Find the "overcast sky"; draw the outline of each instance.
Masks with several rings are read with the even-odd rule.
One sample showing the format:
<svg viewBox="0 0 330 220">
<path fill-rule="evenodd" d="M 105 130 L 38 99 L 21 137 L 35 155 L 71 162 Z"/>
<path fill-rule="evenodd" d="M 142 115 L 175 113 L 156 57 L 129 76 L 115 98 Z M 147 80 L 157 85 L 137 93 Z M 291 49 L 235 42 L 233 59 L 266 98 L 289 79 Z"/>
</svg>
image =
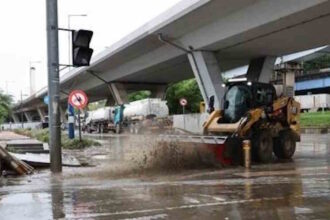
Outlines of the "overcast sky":
<svg viewBox="0 0 330 220">
<path fill-rule="evenodd" d="M 45 0 L 1 0 L 0 7 L 0 25 L 1 29 L 0 40 L 1 45 L 0 50 L 0 59 L 1 73 L 0 88 L 4 91 L 15 96 L 15 100 L 19 99 L 21 89 L 24 94 L 29 94 L 29 75 L 30 61 L 42 61 L 39 63 L 31 63 L 36 69 L 36 81 L 37 90 L 47 85 L 47 78 L 46 35 Z M 76 29 L 90 29 L 94 31 L 91 47 L 94 48 L 94 55 L 116 42 L 142 25 L 174 5 L 181 0 L 72 0 L 58 0 L 58 5 L 59 27 L 68 27 L 68 14 L 87 14 L 87 17 L 71 17 L 71 28 Z M 60 50 L 60 63 L 67 63 L 68 55 L 68 36 L 66 32 L 60 32 L 59 36 Z"/>
</svg>

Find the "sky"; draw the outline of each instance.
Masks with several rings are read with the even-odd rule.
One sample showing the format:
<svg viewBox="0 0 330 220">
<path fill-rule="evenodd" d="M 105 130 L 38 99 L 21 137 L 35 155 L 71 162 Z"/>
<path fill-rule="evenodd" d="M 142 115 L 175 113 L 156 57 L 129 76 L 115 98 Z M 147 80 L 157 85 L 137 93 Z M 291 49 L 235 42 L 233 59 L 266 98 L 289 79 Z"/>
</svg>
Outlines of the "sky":
<svg viewBox="0 0 330 220">
<path fill-rule="evenodd" d="M 36 70 L 36 89 L 38 90 L 47 85 L 47 64 L 46 31 L 46 0 L 1 0 L 0 7 L 0 25 L 1 29 L 0 40 L 1 45 L 0 50 L 0 60 L 1 72 L 0 89 L 9 94 L 13 95 L 15 100 L 19 100 L 22 92 L 24 99 L 30 94 L 29 72 L 32 65 Z M 79 16 L 70 18 L 70 27 L 73 29 L 89 29 L 94 31 L 91 46 L 94 50 L 95 55 L 110 46 L 169 8 L 181 0 L 70 0 L 58 0 L 58 17 L 59 27 L 68 28 L 68 15 L 79 14 L 84 14 L 88 15 L 84 17 Z M 68 33 L 60 31 L 59 34 L 60 56 L 60 63 L 68 63 Z"/>
</svg>

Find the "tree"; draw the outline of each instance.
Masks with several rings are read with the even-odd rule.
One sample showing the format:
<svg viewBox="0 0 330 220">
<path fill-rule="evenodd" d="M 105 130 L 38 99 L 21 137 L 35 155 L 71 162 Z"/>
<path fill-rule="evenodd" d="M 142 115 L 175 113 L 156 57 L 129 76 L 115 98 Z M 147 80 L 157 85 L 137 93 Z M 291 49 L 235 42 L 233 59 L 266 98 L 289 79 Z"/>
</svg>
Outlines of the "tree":
<svg viewBox="0 0 330 220">
<path fill-rule="evenodd" d="M 93 103 L 88 104 L 88 110 L 91 111 L 97 110 L 97 109 L 105 107 L 106 103 L 106 100 L 100 100 L 102 101 L 98 101 Z"/>
<path fill-rule="evenodd" d="M 188 79 L 190 80 L 186 80 L 170 85 L 167 91 L 166 96 L 167 103 L 170 111 L 170 114 L 175 114 L 182 113 L 182 108 L 179 103 L 180 98 L 186 98 L 188 102 L 188 104 L 185 109 L 187 113 L 195 113 L 199 112 L 200 102 L 203 101 L 198 85 L 195 79 Z"/>
<path fill-rule="evenodd" d="M 0 123 L 2 123 L 8 119 L 11 113 L 11 107 L 13 100 L 11 95 L 4 94 L 3 91 L 0 90 Z"/>
<path fill-rule="evenodd" d="M 144 91 L 139 91 L 128 94 L 128 100 L 129 102 L 145 99 L 150 97 L 151 93 L 151 92 L 147 90 L 142 90 Z"/>
</svg>

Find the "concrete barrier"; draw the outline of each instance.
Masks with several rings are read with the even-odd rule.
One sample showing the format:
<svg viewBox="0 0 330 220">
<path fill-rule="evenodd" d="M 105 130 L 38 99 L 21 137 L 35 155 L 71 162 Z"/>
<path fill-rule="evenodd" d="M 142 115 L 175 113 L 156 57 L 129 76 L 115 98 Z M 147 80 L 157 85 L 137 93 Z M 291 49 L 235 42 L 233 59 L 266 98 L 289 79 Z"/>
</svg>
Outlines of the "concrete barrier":
<svg viewBox="0 0 330 220">
<path fill-rule="evenodd" d="M 191 133 L 198 134 L 202 134 L 203 132 L 202 126 L 203 124 L 206 120 L 209 114 L 207 113 L 203 113 L 199 114 L 193 114 L 177 115 L 173 115 L 173 128 L 181 129 L 187 131 Z"/>
<path fill-rule="evenodd" d="M 301 133 L 306 134 L 323 134 L 330 133 L 330 129 L 328 128 L 321 128 L 315 127 L 312 127 L 308 128 L 301 128 Z"/>
<path fill-rule="evenodd" d="M 4 123 L 6 124 L 1 124 L 0 126 L 1 130 L 9 130 L 18 129 L 22 128 L 22 124 L 20 123 Z M 40 129 L 42 127 L 42 123 L 40 122 L 33 122 L 29 123 L 23 123 L 23 126 L 26 130 L 27 128 L 30 129 Z"/>
</svg>

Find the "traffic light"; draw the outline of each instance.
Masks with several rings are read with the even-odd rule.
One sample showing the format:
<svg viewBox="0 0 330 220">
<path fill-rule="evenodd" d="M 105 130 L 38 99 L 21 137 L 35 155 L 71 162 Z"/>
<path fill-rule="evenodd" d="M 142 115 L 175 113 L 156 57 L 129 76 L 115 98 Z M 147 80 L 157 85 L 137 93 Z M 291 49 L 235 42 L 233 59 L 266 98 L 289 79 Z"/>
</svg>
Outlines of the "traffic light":
<svg viewBox="0 0 330 220">
<path fill-rule="evenodd" d="M 84 66 L 88 66 L 90 65 L 90 61 L 94 50 L 89 47 L 91 39 L 93 35 L 93 31 L 87 30 L 79 30 L 77 31 L 73 31 L 72 34 L 72 65 L 76 67 Z"/>
</svg>

